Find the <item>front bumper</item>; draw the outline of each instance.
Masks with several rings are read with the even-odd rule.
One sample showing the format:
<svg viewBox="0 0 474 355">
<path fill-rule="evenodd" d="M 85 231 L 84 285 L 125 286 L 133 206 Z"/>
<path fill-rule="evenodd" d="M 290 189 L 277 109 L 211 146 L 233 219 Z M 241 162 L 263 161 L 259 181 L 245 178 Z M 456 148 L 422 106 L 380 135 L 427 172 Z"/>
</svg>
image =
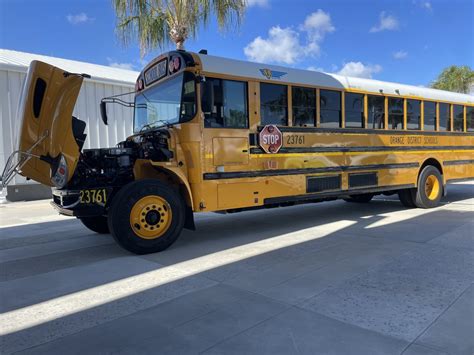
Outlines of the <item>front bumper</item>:
<svg viewBox="0 0 474 355">
<path fill-rule="evenodd" d="M 67 216 L 84 217 L 90 217 L 106 215 L 107 213 L 107 204 L 85 204 L 80 202 L 80 190 L 59 190 L 53 189 L 53 200 L 51 204 L 59 213 Z"/>
</svg>

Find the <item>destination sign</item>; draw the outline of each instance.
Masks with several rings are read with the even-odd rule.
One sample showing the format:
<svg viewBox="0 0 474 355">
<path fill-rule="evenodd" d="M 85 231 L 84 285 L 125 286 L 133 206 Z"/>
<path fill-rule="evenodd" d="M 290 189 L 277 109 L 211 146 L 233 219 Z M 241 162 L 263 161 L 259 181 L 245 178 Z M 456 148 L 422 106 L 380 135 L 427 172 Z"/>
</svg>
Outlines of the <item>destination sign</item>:
<svg viewBox="0 0 474 355">
<path fill-rule="evenodd" d="M 154 65 L 146 71 L 144 75 L 145 77 L 145 83 L 147 86 L 152 83 L 166 76 L 168 67 L 167 64 L 167 59 L 165 59 L 161 61 Z"/>
</svg>

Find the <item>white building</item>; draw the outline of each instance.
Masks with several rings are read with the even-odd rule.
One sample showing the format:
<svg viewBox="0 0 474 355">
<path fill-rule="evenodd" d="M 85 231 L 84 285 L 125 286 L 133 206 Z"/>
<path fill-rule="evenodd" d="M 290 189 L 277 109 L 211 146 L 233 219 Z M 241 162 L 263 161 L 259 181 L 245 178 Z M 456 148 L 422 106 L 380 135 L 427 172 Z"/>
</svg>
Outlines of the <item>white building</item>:
<svg viewBox="0 0 474 355">
<path fill-rule="evenodd" d="M 138 72 L 87 63 L 9 50 L 0 49 L 0 174 L 10 154 L 14 151 L 18 137 L 19 124 L 17 114 L 18 104 L 23 83 L 31 60 L 39 60 L 53 65 L 70 72 L 91 74 L 91 79 L 85 79 L 73 115 L 87 123 L 87 138 L 84 148 L 111 147 L 132 133 L 132 122 L 133 112 L 130 108 L 126 108 L 118 105 L 108 105 L 109 124 L 105 127 L 100 117 L 99 105 L 101 98 L 133 91 Z M 10 184 L 7 190 L 7 199 L 11 201 L 45 198 L 50 197 L 50 188 L 29 181 L 18 175 Z M 131 101 L 131 97 L 125 96 L 124 99 Z"/>
</svg>

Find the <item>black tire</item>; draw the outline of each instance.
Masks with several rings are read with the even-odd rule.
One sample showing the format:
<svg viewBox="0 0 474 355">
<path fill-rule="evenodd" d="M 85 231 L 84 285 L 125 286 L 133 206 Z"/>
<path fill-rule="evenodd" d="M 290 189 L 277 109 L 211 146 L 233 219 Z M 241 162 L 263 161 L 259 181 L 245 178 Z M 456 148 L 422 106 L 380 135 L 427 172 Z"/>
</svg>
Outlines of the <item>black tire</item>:
<svg viewBox="0 0 474 355">
<path fill-rule="evenodd" d="M 109 228 L 114 238 L 120 246 L 129 251 L 136 254 L 146 254 L 153 253 L 165 250 L 176 241 L 180 234 L 184 225 L 185 219 L 185 204 L 180 194 L 172 189 L 170 186 L 155 180 L 141 180 L 130 183 L 122 188 L 115 197 L 109 210 L 108 221 Z M 144 198 L 159 198 L 165 201 L 162 207 L 166 211 L 168 227 L 158 236 L 150 236 L 146 239 L 138 234 L 141 231 L 148 233 L 155 233 L 145 228 L 153 228 L 147 225 L 144 219 L 140 220 L 144 223 L 143 229 L 136 223 L 132 226 L 131 214 L 135 206 L 140 205 L 139 201 L 143 201 Z M 152 208 L 161 208 L 159 203 L 153 204 L 149 213 L 160 213 L 165 211 L 158 212 Z M 158 214 L 158 222 L 154 224 L 159 228 L 162 217 Z M 148 214 L 144 218 L 148 218 Z M 150 225 L 154 225 L 152 221 Z"/>
<path fill-rule="evenodd" d="M 99 234 L 106 234 L 110 233 L 108 225 L 108 222 L 107 217 L 103 216 L 95 216 L 93 217 L 86 217 L 78 218 L 83 224 L 86 227 L 90 230 Z"/>
<path fill-rule="evenodd" d="M 352 203 L 367 203 L 371 201 L 373 199 L 374 195 L 369 193 L 367 194 L 350 195 L 348 198 L 344 198 L 344 201 Z"/>
<path fill-rule="evenodd" d="M 415 199 L 416 189 L 402 189 L 404 190 L 399 190 L 398 193 L 399 198 L 402 205 L 408 208 L 413 208 L 417 207 L 415 203 Z"/>
<path fill-rule="evenodd" d="M 417 207 L 426 209 L 431 208 L 438 206 L 443 194 L 443 183 L 442 176 L 438 169 L 434 166 L 428 165 L 422 171 L 419 176 L 418 183 L 418 188 L 416 189 L 415 202 Z"/>
</svg>

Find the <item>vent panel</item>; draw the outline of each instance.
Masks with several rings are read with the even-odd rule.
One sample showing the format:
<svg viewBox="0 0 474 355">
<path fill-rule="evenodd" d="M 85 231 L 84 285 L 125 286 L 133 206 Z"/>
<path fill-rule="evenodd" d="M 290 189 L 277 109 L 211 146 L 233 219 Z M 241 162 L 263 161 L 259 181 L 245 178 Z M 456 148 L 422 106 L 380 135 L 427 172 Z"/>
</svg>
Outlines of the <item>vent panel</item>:
<svg viewBox="0 0 474 355">
<path fill-rule="evenodd" d="M 341 188 L 341 175 L 333 175 L 331 176 L 311 177 L 307 177 L 307 193 L 321 192 L 325 191 L 338 190 Z"/>
<path fill-rule="evenodd" d="M 372 172 L 374 173 L 355 173 L 349 174 L 349 188 L 363 187 L 372 186 L 377 186 L 378 184 L 378 177 L 376 172 Z"/>
</svg>

